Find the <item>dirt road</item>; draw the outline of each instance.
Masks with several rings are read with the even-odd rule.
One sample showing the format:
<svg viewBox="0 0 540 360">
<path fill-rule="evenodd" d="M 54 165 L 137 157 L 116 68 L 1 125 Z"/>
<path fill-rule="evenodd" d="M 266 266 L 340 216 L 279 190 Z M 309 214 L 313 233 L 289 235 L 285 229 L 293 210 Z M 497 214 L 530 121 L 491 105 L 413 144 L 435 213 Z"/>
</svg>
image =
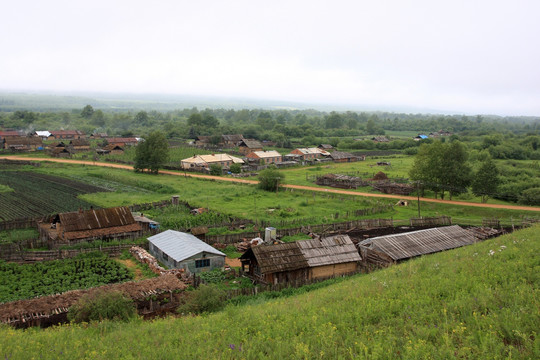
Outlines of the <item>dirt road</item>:
<svg viewBox="0 0 540 360">
<path fill-rule="evenodd" d="M 307 186 L 287 184 L 283 184 L 282 187 L 286 188 L 313 191 L 336 194 L 340 194 L 352 196 L 358 196 L 384 198 L 410 200 L 417 200 L 417 197 L 411 196 L 405 196 L 385 194 L 364 193 L 360 192 L 335 189 L 330 189 Z M 133 170 L 133 166 L 119 164 L 78 160 L 64 159 L 40 158 L 9 156 L 0 156 L 0 159 L 22 160 L 29 161 L 45 161 L 61 163 L 76 164 L 82 164 L 92 166 L 96 166 L 116 168 L 120 169 Z M 540 212 L 540 207 L 534 207 L 513 205 L 491 204 L 487 204 L 459 201 L 455 201 L 427 198 L 420 198 L 421 201 L 426 202 L 464 206 L 517 210 L 532 211 Z M 177 171 L 172 171 L 162 170 L 160 174 L 206 179 L 210 179 L 220 181 L 224 181 L 247 184 L 257 184 L 259 181 L 234 178 L 188 173 Z"/>
</svg>

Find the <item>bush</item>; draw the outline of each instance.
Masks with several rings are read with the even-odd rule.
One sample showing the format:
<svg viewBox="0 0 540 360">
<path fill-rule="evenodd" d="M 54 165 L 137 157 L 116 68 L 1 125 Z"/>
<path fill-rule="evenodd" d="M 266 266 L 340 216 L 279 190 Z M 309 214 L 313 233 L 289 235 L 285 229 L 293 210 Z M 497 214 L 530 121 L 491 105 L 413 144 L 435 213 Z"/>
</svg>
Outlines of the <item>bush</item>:
<svg viewBox="0 0 540 360">
<path fill-rule="evenodd" d="M 179 314 L 186 313 L 198 314 L 217 311 L 223 308 L 225 304 L 226 295 L 224 291 L 219 289 L 214 285 L 206 285 L 202 284 L 199 288 L 189 293 L 189 295 L 185 303 L 181 305 L 176 309 Z"/>
<path fill-rule="evenodd" d="M 519 202 L 523 204 L 530 205 L 540 205 L 540 187 L 535 187 L 537 188 L 531 188 L 524 191 L 522 193 L 519 197 Z"/>
<path fill-rule="evenodd" d="M 218 164 L 211 164 L 209 170 L 210 168 L 210 174 L 216 176 L 221 176 L 222 174 L 222 167 Z"/>
<path fill-rule="evenodd" d="M 258 188 L 269 191 L 276 191 L 280 183 L 282 183 L 284 178 L 284 174 L 279 172 L 276 167 L 270 167 L 260 172 L 258 177 L 259 181 Z"/>
<path fill-rule="evenodd" d="M 101 321 L 105 319 L 127 321 L 135 317 L 137 313 L 133 300 L 127 297 L 123 293 L 116 291 L 107 292 L 101 290 L 100 292 L 85 295 L 69 309 L 68 316 L 69 320 L 77 323 L 95 321 Z"/>
<path fill-rule="evenodd" d="M 241 172 L 241 165 L 237 163 L 232 163 L 229 168 L 231 173 L 233 173 L 237 174 Z"/>
</svg>

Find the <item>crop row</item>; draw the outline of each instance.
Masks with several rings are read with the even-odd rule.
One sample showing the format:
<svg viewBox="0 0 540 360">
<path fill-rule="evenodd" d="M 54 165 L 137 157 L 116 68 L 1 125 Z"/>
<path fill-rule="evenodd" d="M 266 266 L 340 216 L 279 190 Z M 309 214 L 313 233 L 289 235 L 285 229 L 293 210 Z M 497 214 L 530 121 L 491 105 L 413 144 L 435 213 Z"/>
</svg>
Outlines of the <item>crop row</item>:
<svg viewBox="0 0 540 360">
<path fill-rule="evenodd" d="M 2 205 L 0 208 L 0 221 L 4 221 L 21 218 L 36 217 L 49 214 L 55 212 L 74 211 L 80 208 L 89 208 L 90 204 L 77 198 L 79 194 L 104 191 L 104 189 L 86 184 L 67 179 L 42 174 L 27 172 L 0 171 L 0 183 L 12 188 L 15 191 L 0 194 L 0 201 Z"/>
<path fill-rule="evenodd" d="M 87 255 L 73 259 L 52 261 L 33 264 L 26 264 L 22 265 L 0 261 L 0 303 L 59 293 L 71 290 L 93 287 L 106 284 L 126 281 L 132 279 L 132 275 L 127 268 L 102 254 L 98 255 Z"/>
</svg>

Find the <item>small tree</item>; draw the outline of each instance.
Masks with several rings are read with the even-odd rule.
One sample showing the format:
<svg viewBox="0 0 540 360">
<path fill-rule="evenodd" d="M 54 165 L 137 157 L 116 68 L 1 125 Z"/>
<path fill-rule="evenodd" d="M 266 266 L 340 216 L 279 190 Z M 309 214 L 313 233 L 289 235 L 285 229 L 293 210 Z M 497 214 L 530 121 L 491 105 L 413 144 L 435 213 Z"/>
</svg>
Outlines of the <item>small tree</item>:
<svg viewBox="0 0 540 360">
<path fill-rule="evenodd" d="M 126 321 L 135 317 L 137 313 L 133 300 L 127 297 L 120 292 L 116 291 L 108 292 L 100 291 L 93 294 L 87 294 L 81 297 L 74 305 L 70 307 L 68 314 L 68 320 L 80 323 L 80 322 L 101 321 L 106 319 Z"/>
<path fill-rule="evenodd" d="M 269 191 L 277 191 L 279 184 L 283 183 L 285 177 L 283 173 L 279 172 L 275 166 L 272 166 L 260 172 L 258 177 L 259 181 L 258 188 Z"/>
<path fill-rule="evenodd" d="M 148 168 L 152 174 L 157 174 L 159 170 L 169 158 L 169 150 L 167 141 L 163 133 L 159 132 L 153 132 L 145 138 L 143 142 L 138 144 L 136 148 L 135 163 L 134 167 L 135 171 L 143 171 Z"/>
<path fill-rule="evenodd" d="M 472 184 L 472 190 L 473 194 L 477 196 L 481 196 L 482 203 L 486 203 L 489 197 L 497 192 L 497 189 L 500 183 L 499 172 L 495 164 L 490 157 L 483 162 L 481 166 L 475 174 Z"/>
<path fill-rule="evenodd" d="M 214 163 L 215 164 L 210 164 L 209 170 L 210 168 L 210 174 L 216 176 L 221 176 L 222 174 L 222 169 L 221 165 Z"/>
<path fill-rule="evenodd" d="M 92 106 L 91 105 L 87 105 L 82 109 L 81 114 L 81 116 L 85 118 L 91 118 L 94 113 L 94 110 Z"/>
<path fill-rule="evenodd" d="M 241 164 L 237 163 L 234 163 L 230 165 L 229 169 L 231 173 L 235 173 L 236 174 L 240 173 L 242 169 Z"/>
</svg>

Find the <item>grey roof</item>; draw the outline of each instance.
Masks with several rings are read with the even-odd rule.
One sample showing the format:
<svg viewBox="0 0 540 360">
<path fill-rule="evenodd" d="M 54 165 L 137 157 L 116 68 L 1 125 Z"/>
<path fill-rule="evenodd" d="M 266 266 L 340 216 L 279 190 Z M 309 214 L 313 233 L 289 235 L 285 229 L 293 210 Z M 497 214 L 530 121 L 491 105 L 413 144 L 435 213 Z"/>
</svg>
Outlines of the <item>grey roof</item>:
<svg viewBox="0 0 540 360">
<path fill-rule="evenodd" d="M 190 234 L 172 230 L 168 230 L 148 238 L 148 241 L 158 248 L 174 260 L 181 261 L 203 252 L 218 255 L 227 256 L 221 252 Z"/>
<path fill-rule="evenodd" d="M 471 233 L 463 229 L 457 225 L 442 227 L 397 234 L 376 237 L 364 240 L 359 244 L 384 253 L 394 260 L 399 260 L 459 247 L 475 243 L 476 239 Z"/>
</svg>

